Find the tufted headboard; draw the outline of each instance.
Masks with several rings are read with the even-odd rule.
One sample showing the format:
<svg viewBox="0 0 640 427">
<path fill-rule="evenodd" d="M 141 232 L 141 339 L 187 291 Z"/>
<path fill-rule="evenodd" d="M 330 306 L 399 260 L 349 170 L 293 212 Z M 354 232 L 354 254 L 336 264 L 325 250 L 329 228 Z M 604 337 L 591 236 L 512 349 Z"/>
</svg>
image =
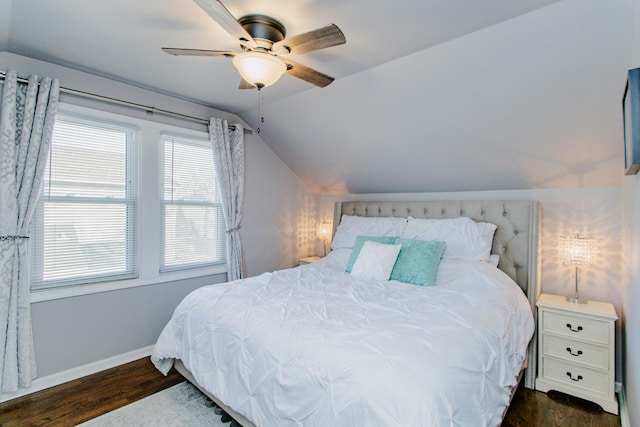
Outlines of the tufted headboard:
<svg viewBox="0 0 640 427">
<path fill-rule="evenodd" d="M 539 282 L 540 278 L 539 248 L 540 232 L 539 226 L 540 218 L 540 209 L 537 201 L 492 201 L 354 201 L 336 202 L 334 210 L 333 231 L 334 235 L 342 215 L 350 215 L 370 217 L 407 217 L 435 219 L 442 218 L 469 217 L 476 221 L 489 222 L 497 225 L 491 252 L 500 256 L 498 267 L 514 280 L 523 290 L 527 296 L 535 319 L 536 315 L 535 303 L 540 292 Z M 533 388 L 536 370 L 536 338 L 535 334 L 528 348 L 529 365 L 525 374 L 525 386 Z"/>
</svg>

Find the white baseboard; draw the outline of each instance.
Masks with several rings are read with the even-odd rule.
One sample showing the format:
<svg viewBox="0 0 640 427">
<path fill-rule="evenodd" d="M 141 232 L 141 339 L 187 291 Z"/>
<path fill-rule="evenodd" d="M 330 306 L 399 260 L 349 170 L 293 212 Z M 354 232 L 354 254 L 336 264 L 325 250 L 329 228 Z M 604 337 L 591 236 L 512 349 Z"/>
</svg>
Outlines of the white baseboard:
<svg viewBox="0 0 640 427">
<path fill-rule="evenodd" d="M 630 421 L 629 417 L 627 401 L 625 392 L 623 387 L 621 383 L 619 390 L 617 390 L 618 394 L 619 406 L 619 412 L 621 424 L 621 427 L 632 427 Z M 618 387 L 618 383 L 616 383 L 616 390 Z"/>
<path fill-rule="evenodd" d="M 153 345 L 142 348 L 101 360 L 60 372 L 43 377 L 34 379 L 30 387 L 21 389 L 14 393 L 4 393 L 0 394 L 0 403 L 4 402 L 68 382 L 89 375 L 146 357 L 151 355 Z"/>
</svg>

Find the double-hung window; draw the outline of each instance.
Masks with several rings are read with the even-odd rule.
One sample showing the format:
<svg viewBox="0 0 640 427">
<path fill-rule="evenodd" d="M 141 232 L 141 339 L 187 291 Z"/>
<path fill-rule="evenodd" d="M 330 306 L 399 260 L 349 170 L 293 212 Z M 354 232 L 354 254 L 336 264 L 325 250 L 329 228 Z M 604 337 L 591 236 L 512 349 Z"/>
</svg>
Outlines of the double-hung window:
<svg viewBox="0 0 640 427">
<path fill-rule="evenodd" d="M 226 232 L 216 181 L 211 143 L 206 132 L 65 104 L 57 114 L 50 154 L 30 231 L 31 267 L 31 289 L 38 291 L 32 295 L 41 300 L 186 279 L 222 273 L 226 270 Z"/>
<path fill-rule="evenodd" d="M 165 271 L 208 266 L 224 263 L 226 238 L 223 215 L 216 184 L 212 151 L 210 141 L 168 134 L 162 134 L 162 141 L 162 227 L 163 245 L 160 269 Z"/>
<path fill-rule="evenodd" d="M 114 123 L 68 114 L 58 113 L 56 120 L 49 160 L 45 173 L 41 194 L 31 226 L 32 276 L 31 280 L 33 289 L 134 278 L 138 275 L 136 243 L 136 234 L 138 197 L 136 149 L 136 128 L 128 124 Z"/>
</svg>

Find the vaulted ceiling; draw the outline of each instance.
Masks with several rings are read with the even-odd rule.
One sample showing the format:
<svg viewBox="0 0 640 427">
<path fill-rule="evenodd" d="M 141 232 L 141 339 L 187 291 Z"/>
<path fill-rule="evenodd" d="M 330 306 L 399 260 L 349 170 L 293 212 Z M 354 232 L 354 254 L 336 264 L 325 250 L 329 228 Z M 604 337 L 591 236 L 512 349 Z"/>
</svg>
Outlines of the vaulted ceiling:
<svg viewBox="0 0 640 427">
<path fill-rule="evenodd" d="M 345 192 L 397 192 L 481 190 L 619 185 L 623 163 L 620 103 L 626 72 L 631 60 L 633 25 L 627 2 L 590 0 L 408 0 L 404 2 L 352 0 L 345 1 L 225 0 L 226 7 L 236 18 L 249 13 L 262 13 L 282 20 L 290 37 L 334 22 L 345 33 L 347 44 L 294 57 L 296 61 L 337 78 L 323 90 L 288 75 L 262 91 L 264 119 L 259 135 L 313 191 L 326 193 Z M 191 0 L 154 0 L 91 2 L 84 0 L 0 0 L 0 50 L 62 65 L 239 114 L 252 127 L 257 127 L 258 91 L 237 89 L 239 77 L 228 58 L 170 57 L 159 49 L 163 46 L 240 51 L 238 43 Z"/>
</svg>

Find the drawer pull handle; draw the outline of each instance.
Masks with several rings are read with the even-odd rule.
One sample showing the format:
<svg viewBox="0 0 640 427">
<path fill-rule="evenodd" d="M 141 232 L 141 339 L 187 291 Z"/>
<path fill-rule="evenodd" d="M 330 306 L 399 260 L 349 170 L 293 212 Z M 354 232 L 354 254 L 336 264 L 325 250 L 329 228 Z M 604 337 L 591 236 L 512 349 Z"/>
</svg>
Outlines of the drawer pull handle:
<svg viewBox="0 0 640 427">
<path fill-rule="evenodd" d="M 578 326 L 575 330 L 570 323 L 567 323 L 566 326 L 568 328 L 573 332 L 579 332 L 583 330 L 583 328 L 582 326 Z"/>
<path fill-rule="evenodd" d="M 573 356 L 579 356 L 583 354 L 582 350 L 578 350 L 577 353 L 573 353 L 571 348 L 569 347 L 567 347 L 566 350 L 568 352 Z"/>
<path fill-rule="evenodd" d="M 575 382 L 582 380 L 583 378 L 580 374 L 579 376 L 578 374 L 577 379 L 574 379 L 571 373 L 572 372 L 566 372 L 566 375 L 569 376 L 572 381 L 577 381 Z"/>
</svg>

